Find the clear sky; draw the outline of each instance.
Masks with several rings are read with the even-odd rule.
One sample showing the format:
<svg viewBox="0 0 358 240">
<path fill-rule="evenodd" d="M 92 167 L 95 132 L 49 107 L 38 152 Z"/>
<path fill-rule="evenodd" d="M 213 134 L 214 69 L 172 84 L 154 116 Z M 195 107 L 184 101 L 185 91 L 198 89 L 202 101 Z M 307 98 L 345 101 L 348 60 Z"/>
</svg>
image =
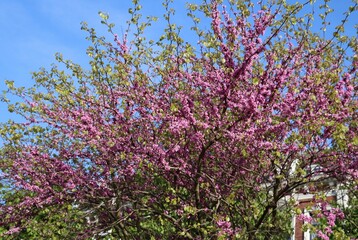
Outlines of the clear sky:
<svg viewBox="0 0 358 240">
<path fill-rule="evenodd" d="M 129 17 L 127 9 L 131 6 L 131 0 L 0 0 L 0 92 L 6 89 L 4 82 L 6 79 L 15 81 L 15 85 L 20 86 L 32 86 L 31 72 L 36 71 L 41 67 L 50 67 L 51 63 L 55 62 L 54 55 L 57 51 L 63 53 L 64 57 L 78 63 L 83 64 L 87 62 L 86 49 L 89 44 L 85 39 L 86 33 L 80 30 L 80 22 L 85 21 L 92 27 L 96 28 L 100 34 L 106 34 L 106 28 L 101 26 L 98 11 L 106 12 L 110 14 L 110 22 L 114 22 L 118 31 L 126 27 L 126 21 Z M 152 15 L 161 16 L 163 12 L 160 0 L 142 0 L 143 10 L 143 15 Z M 185 25 L 190 23 L 185 21 L 183 7 L 188 0 L 175 0 L 173 7 L 178 10 L 178 16 L 179 24 Z M 341 15 L 342 9 L 348 7 L 351 1 L 343 0 L 334 0 L 332 6 L 336 8 L 337 12 L 337 20 L 342 19 Z M 10 119 L 17 119 L 14 115 L 8 114 L 6 104 L 0 103 L 0 123 Z M 147 34 L 159 34 L 155 31 L 152 31 Z"/>
</svg>

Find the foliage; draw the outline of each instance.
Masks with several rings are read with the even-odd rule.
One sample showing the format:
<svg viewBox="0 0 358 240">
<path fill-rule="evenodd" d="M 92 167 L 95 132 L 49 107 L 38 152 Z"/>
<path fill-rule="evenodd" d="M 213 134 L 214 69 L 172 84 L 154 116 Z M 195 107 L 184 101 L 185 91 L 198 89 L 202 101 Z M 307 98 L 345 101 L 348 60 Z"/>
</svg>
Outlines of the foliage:
<svg viewBox="0 0 358 240">
<path fill-rule="evenodd" d="M 347 189 L 348 197 L 348 203 L 345 204 L 347 205 L 341 206 L 338 205 L 342 210 L 345 216 L 345 217 L 342 221 L 338 221 L 336 228 L 339 232 L 344 232 L 345 235 L 351 238 L 358 236 L 358 192 L 356 188 L 357 184 L 357 179 L 354 183 L 354 180 Z M 339 239 L 338 236 L 337 239 Z"/>
<path fill-rule="evenodd" d="M 282 0 L 254 3 L 250 1 L 205 2 L 201 5 L 189 4 L 188 9 L 198 41 L 185 40 L 180 34 L 182 28 L 172 23 L 173 12 L 168 1 L 164 3 L 167 28 L 158 40 L 146 40 L 144 31 L 155 19 L 142 20 L 139 13 L 141 6 L 135 0 L 127 32 L 121 38 L 114 34 L 114 42 L 97 36 L 95 30 L 84 24 L 83 29 L 88 32 L 92 44 L 87 51 L 91 68 L 87 70 L 57 54 L 57 61 L 65 67 L 63 71 L 56 66 L 34 73 L 35 86 L 29 89 L 18 88 L 8 81 L 9 92 L 23 98 L 23 103 L 9 103 L 9 109 L 23 116 L 27 122 L 2 124 L 1 133 L 5 142 L 1 156 L 2 181 L 7 181 L 19 197 L 16 201 L 4 200 L 0 210 L 0 223 L 9 229 L 8 234 L 16 232 L 35 238 L 60 231 L 61 236 L 92 237 L 100 238 L 102 234 L 119 239 L 212 239 L 282 239 L 290 235 L 290 220 L 295 211 L 295 194 L 308 186 L 324 186 L 328 180 L 343 183 L 357 178 L 357 124 L 356 119 L 357 98 L 354 87 L 357 79 L 357 38 L 344 36 L 343 27 L 350 13 L 357 11 L 357 4 L 349 8 L 343 23 L 336 28 L 332 38 L 326 39 L 311 30 L 312 13 L 301 17 L 300 11 L 310 5 L 310 1 L 291 5 Z M 39 218 L 56 225 L 57 220 L 64 217 L 74 218 L 74 225 L 64 223 L 45 233 Z M 108 15 L 100 13 L 103 22 L 113 34 L 114 25 L 107 22 Z M 327 26 L 326 17 L 331 10 L 324 4 L 322 18 L 323 26 Z M 323 195 L 326 189 L 322 187 L 313 192 Z M 322 237 L 331 234 L 327 228 Z M 27 231 L 25 222 L 34 230 Z M 211 22 L 210 29 L 204 24 Z"/>
<path fill-rule="evenodd" d="M 36 211 L 35 216 L 31 219 L 26 219 L 22 224 L 22 229 L 16 229 L 16 227 L 10 224 L 4 227 L 6 228 L 0 228 L 0 235 L 4 237 L 6 236 L 6 239 L 74 239 L 79 233 L 83 231 L 85 222 L 86 219 L 82 217 L 82 213 L 72 209 L 72 205 L 62 205 L 60 206 L 53 206 L 44 208 Z M 11 228 L 15 232 L 10 237 L 7 233 Z"/>
</svg>

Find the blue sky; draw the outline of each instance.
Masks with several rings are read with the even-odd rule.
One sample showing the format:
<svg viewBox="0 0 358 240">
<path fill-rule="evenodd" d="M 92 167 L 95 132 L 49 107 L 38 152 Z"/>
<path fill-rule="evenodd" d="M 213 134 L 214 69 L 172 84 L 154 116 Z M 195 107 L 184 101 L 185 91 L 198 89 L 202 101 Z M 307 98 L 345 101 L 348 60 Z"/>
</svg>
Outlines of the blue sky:
<svg viewBox="0 0 358 240">
<path fill-rule="evenodd" d="M 6 89 L 4 82 L 6 79 L 10 80 L 14 80 L 17 86 L 32 86 L 31 72 L 36 71 L 41 67 L 50 67 L 51 63 L 55 63 L 54 56 L 55 52 L 61 52 L 67 59 L 71 59 L 75 62 L 85 64 L 87 60 L 86 49 L 89 44 L 85 39 L 86 33 L 80 30 L 80 22 L 85 21 L 92 27 L 96 28 L 99 35 L 106 34 L 106 29 L 101 26 L 98 11 L 106 12 L 110 14 L 110 22 L 116 23 L 116 28 L 119 32 L 126 27 L 126 21 L 129 17 L 127 9 L 131 6 L 131 0 L 0 0 L 0 51 L 1 55 L 0 60 L 0 92 Z M 153 15 L 160 16 L 163 14 L 160 0 L 142 0 L 143 8 L 143 15 Z M 181 24 L 186 25 L 183 9 L 185 5 L 186 0 L 176 0 L 174 8 L 178 9 L 178 18 Z M 336 9 L 337 20 L 341 20 L 341 15 L 342 9 L 347 7 L 351 1 L 343 0 L 334 0 L 333 5 Z M 6 104 L 0 103 L 0 123 L 10 119 L 17 119 L 14 115 L 8 114 Z M 152 31 L 147 34 L 159 34 L 155 31 Z M 350 26 L 353 27 L 352 20 Z"/>
</svg>

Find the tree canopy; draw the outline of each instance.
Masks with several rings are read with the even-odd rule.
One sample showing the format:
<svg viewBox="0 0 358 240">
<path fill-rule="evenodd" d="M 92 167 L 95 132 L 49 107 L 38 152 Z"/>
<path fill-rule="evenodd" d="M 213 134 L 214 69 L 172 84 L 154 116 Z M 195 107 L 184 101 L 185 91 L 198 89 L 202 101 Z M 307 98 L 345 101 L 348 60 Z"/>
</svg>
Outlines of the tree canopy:
<svg viewBox="0 0 358 240">
<path fill-rule="evenodd" d="M 358 170 L 357 153 L 357 95 L 356 91 L 358 60 L 357 37 L 344 35 L 344 25 L 351 14 L 357 10 L 357 3 L 352 3 L 331 36 L 322 36 L 321 32 L 329 25 L 326 20 L 331 11 L 326 0 L 322 3 L 310 1 L 292 4 L 282 0 L 253 2 L 229 0 L 187 4 L 187 15 L 193 20 L 192 32 L 198 38 L 193 40 L 180 33 L 183 27 L 171 21 L 175 10 L 170 8 L 170 1 L 164 1 L 166 27 L 159 39 L 147 39 L 145 32 L 155 22 L 156 18 L 141 18 L 139 2 L 134 0 L 127 31 L 120 36 L 115 34 L 115 25 L 109 22 L 108 14 L 100 13 L 103 23 L 112 35 L 113 40 L 98 36 L 95 30 L 83 24 L 91 44 L 87 51 L 91 68 L 87 69 L 59 55 L 55 58 L 63 68 L 53 65 L 52 69 L 42 69 L 33 74 L 34 87 L 25 89 L 8 82 L 9 93 L 19 96 L 23 101 L 12 103 L 4 95 L 3 100 L 9 102 L 9 111 L 16 112 L 26 120 L 21 123 L 9 122 L 1 125 L 1 134 L 4 142 L 0 155 L 0 162 L 2 189 L 0 208 L 0 223 L 6 236 L 44 237 L 50 234 L 75 238 L 156 239 L 283 239 L 292 233 L 290 219 L 296 214 L 300 214 L 295 197 L 298 192 L 309 191 L 315 195 L 315 202 L 321 211 L 314 216 L 324 224 L 317 230 L 319 238 L 326 239 L 334 234 L 335 220 L 344 217 L 338 208 L 326 209 L 325 182 L 334 181 L 339 187 L 357 183 Z M 319 19 L 314 21 L 315 13 L 307 11 L 312 4 L 321 5 Z M 61 218 L 64 222 L 45 232 L 41 220 L 55 225 Z M 312 21 L 321 23 L 322 29 L 314 32 Z"/>
</svg>

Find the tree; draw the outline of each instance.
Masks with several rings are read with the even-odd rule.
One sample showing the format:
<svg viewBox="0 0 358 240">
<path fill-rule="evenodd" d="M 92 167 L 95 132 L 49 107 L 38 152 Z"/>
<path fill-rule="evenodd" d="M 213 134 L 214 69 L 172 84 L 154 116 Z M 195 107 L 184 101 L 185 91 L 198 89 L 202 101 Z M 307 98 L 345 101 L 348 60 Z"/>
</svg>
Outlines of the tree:
<svg viewBox="0 0 358 240">
<path fill-rule="evenodd" d="M 349 198 L 347 199 L 347 203 L 338 205 L 338 206 L 343 212 L 345 216 L 343 220 L 338 222 L 337 225 L 336 229 L 338 229 L 338 233 L 342 233 L 343 232 L 349 237 L 351 237 L 347 239 L 355 238 L 354 237 L 358 235 L 358 198 L 357 183 L 357 179 L 356 181 L 352 181 L 349 185 L 345 187 L 348 194 L 345 196 Z M 339 239 L 339 236 L 335 238 Z"/>
<path fill-rule="evenodd" d="M 300 17 L 300 12 L 311 2 L 291 4 L 280 0 L 254 4 L 250 1 L 204 2 L 200 5 L 188 4 L 188 14 L 193 20 L 193 31 L 198 35 L 199 43 L 186 42 L 180 34 L 181 28 L 171 22 L 173 11 L 169 5 L 169 1 L 165 2 L 167 27 L 159 40 L 146 40 L 144 31 L 153 21 L 140 19 L 140 6 L 135 0 L 128 31 L 121 38 L 114 34 L 114 42 L 97 36 L 95 30 L 83 25 L 92 43 L 87 52 L 91 69 L 87 70 L 57 54 L 57 59 L 66 69 L 61 71 L 56 65 L 49 70 L 43 69 L 33 75 L 36 84 L 31 89 L 15 88 L 12 82 L 8 82 L 9 91 L 22 98 L 23 102 L 9 105 L 9 110 L 17 112 L 26 119 L 25 123 L 10 122 L 2 126 L 2 135 L 5 142 L 1 156 L 2 181 L 8 182 L 12 191 L 21 192 L 19 201 L 3 201 L 0 212 L 0 223 L 9 230 L 8 234 L 21 230 L 26 222 L 44 209 L 50 209 L 61 214 L 64 206 L 72 206 L 80 211 L 79 217 L 88 223 L 86 229 L 74 234 L 84 238 L 105 235 L 119 239 L 177 239 L 235 238 L 240 239 L 281 239 L 290 234 L 290 219 L 295 212 L 294 193 L 304 186 L 312 185 L 317 186 L 330 178 L 341 184 L 357 178 L 357 96 L 354 88 L 357 78 L 357 38 L 344 36 L 343 26 L 351 12 L 357 11 L 357 4 L 349 8 L 341 25 L 337 26 L 332 37 L 327 39 L 312 31 L 313 13 Z M 108 23 L 108 15 L 100 13 L 103 22 L 112 34 L 115 25 Z M 322 17 L 323 26 L 328 25 L 326 18 L 331 9 L 323 4 Z M 330 225 L 320 236 L 325 239 L 330 233 Z M 203 19 L 212 21 L 209 30 Z M 323 192 L 316 190 L 317 196 Z"/>
</svg>

